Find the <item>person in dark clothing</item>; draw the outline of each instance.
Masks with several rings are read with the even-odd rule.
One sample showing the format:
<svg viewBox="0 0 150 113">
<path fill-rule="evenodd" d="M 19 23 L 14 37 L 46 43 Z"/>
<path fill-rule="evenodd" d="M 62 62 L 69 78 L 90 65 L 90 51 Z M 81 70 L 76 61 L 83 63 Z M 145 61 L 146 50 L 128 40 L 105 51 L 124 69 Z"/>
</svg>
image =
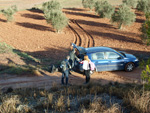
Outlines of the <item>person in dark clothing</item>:
<svg viewBox="0 0 150 113">
<path fill-rule="evenodd" d="M 79 61 L 79 59 L 76 55 L 75 52 L 76 52 L 74 48 L 73 47 L 72 52 L 71 50 L 69 54 L 70 58 L 69 62 L 71 66 L 71 70 L 72 72 L 75 64 L 75 60 Z"/>
<path fill-rule="evenodd" d="M 68 82 L 69 70 L 71 67 L 69 62 L 70 56 L 67 56 L 66 59 L 61 62 L 62 74 L 61 82 L 63 86 L 64 85 L 64 78 L 66 78 L 66 83 L 65 84 L 68 85 Z"/>
</svg>

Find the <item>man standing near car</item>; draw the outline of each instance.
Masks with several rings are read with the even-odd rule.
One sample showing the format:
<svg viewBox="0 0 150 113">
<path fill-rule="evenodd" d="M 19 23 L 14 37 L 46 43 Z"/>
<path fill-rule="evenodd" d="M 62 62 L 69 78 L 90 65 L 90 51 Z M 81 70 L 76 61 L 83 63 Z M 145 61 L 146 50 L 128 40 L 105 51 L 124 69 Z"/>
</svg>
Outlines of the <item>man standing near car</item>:
<svg viewBox="0 0 150 113">
<path fill-rule="evenodd" d="M 66 59 L 61 62 L 62 75 L 61 82 L 63 86 L 64 84 L 64 78 L 66 78 L 66 85 L 68 85 L 68 82 L 69 70 L 71 67 L 69 62 L 70 56 L 67 56 Z"/>
<path fill-rule="evenodd" d="M 76 53 L 75 48 L 73 48 L 72 51 L 71 50 L 69 54 L 70 58 L 69 62 L 71 66 L 71 70 L 72 72 L 75 64 L 75 60 L 78 60 L 79 62 L 79 58 L 76 56 L 75 51 Z"/>
</svg>

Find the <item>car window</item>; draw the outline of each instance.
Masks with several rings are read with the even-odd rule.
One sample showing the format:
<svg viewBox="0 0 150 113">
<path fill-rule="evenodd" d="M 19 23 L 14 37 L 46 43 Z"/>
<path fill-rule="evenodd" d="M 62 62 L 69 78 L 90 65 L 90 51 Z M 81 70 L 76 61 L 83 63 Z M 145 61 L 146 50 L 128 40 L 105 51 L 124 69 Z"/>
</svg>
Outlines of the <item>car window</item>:
<svg viewBox="0 0 150 113">
<path fill-rule="evenodd" d="M 116 59 L 120 58 L 120 55 L 117 54 L 113 52 L 105 52 L 105 58 L 108 59 Z"/>
<path fill-rule="evenodd" d="M 104 52 L 97 52 L 99 53 L 94 53 L 90 56 L 92 56 L 92 60 L 100 60 L 104 59 Z"/>
</svg>

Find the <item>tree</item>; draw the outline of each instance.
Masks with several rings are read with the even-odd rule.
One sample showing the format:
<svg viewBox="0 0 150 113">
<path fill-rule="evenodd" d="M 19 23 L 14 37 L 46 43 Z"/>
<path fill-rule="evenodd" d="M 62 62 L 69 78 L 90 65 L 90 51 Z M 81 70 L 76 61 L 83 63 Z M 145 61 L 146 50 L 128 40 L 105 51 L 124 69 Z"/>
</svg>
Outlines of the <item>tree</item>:
<svg viewBox="0 0 150 113">
<path fill-rule="evenodd" d="M 96 0 L 82 0 L 82 4 L 84 8 L 89 8 L 91 11 L 94 7 L 95 3 Z"/>
<path fill-rule="evenodd" d="M 55 1 L 48 1 L 50 2 L 46 2 L 42 4 L 42 9 L 44 13 L 46 13 L 53 10 L 62 10 L 62 8 L 59 2 Z"/>
<path fill-rule="evenodd" d="M 141 38 L 144 44 L 145 43 L 148 45 L 150 45 L 150 12 L 148 12 L 145 14 L 146 20 L 142 25 L 140 29 L 142 33 Z"/>
<path fill-rule="evenodd" d="M 140 11 L 141 11 L 145 12 L 143 13 L 150 12 L 150 0 L 139 0 L 137 5 L 137 9 Z"/>
<path fill-rule="evenodd" d="M 66 14 L 64 14 L 60 12 L 61 13 L 55 13 L 53 16 L 52 21 L 52 25 L 57 31 L 58 32 L 62 30 L 62 29 L 68 25 L 68 18 L 64 15 Z"/>
<path fill-rule="evenodd" d="M 123 4 L 124 3 L 130 7 L 135 8 L 137 7 L 137 0 L 123 0 Z"/>
<path fill-rule="evenodd" d="M 16 5 L 14 5 L 12 6 L 7 9 L 1 10 L 2 14 L 7 18 L 7 22 L 9 22 L 13 20 L 13 15 L 17 12 L 17 8 Z"/>
<path fill-rule="evenodd" d="M 61 12 L 62 9 L 59 2 L 54 1 L 50 1 L 50 2 L 43 3 L 43 9 L 42 7 L 44 14 L 44 16 L 47 22 L 48 23 L 52 24 L 53 28 L 56 29 L 57 33 L 58 32 L 68 25 L 68 18 L 64 15 L 66 14 L 63 14 L 62 10 Z"/>
<path fill-rule="evenodd" d="M 114 12 L 115 8 L 106 1 L 97 1 L 95 4 L 95 10 L 97 14 L 98 14 L 100 18 L 106 18 L 104 17 L 108 18 L 112 18 L 111 17 Z"/>
<path fill-rule="evenodd" d="M 134 21 L 135 23 L 136 14 L 135 16 L 134 12 L 131 11 L 131 7 L 130 9 L 126 4 L 122 4 L 119 8 L 118 11 L 117 11 L 112 15 L 112 19 L 111 19 L 113 23 L 117 23 L 118 24 L 118 28 L 121 29 L 122 25 L 131 25 Z"/>
<path fill-rule="evenodd" d="M 150 59 L 148 60 L 147 60 L 146 64 L 145 69 L 143 69 L 141 74 L 141 78 L 144 84 L 144 88 L 146 89 L 150 89 Z M 145 64 L 145 63 L 143 60 L 144 64 L 141 65 L 143 65 L 142 68 Z"/>
</svg>

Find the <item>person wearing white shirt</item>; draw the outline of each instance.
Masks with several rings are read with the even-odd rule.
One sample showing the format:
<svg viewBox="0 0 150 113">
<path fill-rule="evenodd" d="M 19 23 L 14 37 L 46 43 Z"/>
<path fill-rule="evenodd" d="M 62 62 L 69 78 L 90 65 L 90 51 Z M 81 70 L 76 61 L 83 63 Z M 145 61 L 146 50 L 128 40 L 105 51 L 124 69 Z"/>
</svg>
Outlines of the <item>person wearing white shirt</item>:
<svg viewBox="0 0 150 113">
<path fill-rule="evenodd" d="M 83 65 L 84 74 L 86 77 L 86 83 L 85 81 L 86 84 L 90 82 L 90 69 L 89 64 L 90 60 L 86 54 L 84 57 L 84 60 L 79 63 L 82 63 Z"/>
</svg>

